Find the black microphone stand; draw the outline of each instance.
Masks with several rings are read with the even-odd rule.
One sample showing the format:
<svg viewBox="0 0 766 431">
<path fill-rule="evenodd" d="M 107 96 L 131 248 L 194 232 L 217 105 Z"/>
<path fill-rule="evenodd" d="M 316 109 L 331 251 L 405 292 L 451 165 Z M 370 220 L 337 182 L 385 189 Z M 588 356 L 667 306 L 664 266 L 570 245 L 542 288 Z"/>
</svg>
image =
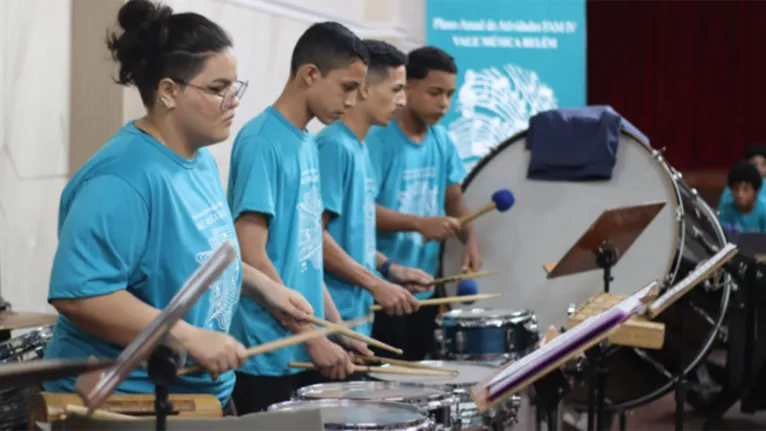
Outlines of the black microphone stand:
<svg viewBox="0 0 766 431">
<path fill-rule="evenodd" d="M 606 401 L 605 395 L 607 371 L 605 364 L 605 345 L 602 343 L 586 351 L 589 371 L 588 375 L 590 382 L 589 386 L 587 427 L 588 431 L 594 431 L 594 427 L 600 431 L 605 431 L 607 422 L 605 407 Z M 603 271 L 603 293 L 610 293 L 610 284 L 614 279 L 610 271 L 616 263 L 619 256 L 615 247 L 610 242 L 604 241 L 595 252 L 596 263 Z"/>
<path fill-rule="evenodd" d="M 156 431 L 167 431 L 167 416 L 173 412 L 173 407 L 169 397 L 169 392 L 168 388 L 176 378 L 179 369 L 185 361 L 183 357 L 183 354 L 164 344 L 158 344 L 153 350 L 148 359 L 147 369 L 149 377 L 155 386 L 155 399 Z"/>
</svg>

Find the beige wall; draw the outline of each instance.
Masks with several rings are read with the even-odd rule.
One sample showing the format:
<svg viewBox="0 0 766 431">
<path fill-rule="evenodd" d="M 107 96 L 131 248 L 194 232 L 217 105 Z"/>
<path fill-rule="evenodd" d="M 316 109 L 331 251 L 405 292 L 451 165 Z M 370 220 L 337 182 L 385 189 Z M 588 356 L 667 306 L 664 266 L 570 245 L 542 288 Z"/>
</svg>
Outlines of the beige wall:
<svg viewBox="0 0 766 431">
<path fill-rule="evenodd" d="M 45 301 L 52 258 L 55 251 L 58 199 L 68 177 L 124 123 L 142 113 L 140 100 L 135 89 L 123 89 L 110 82 L 114 67 L 109 61 L 103 42 L 106 26 L 112 24 L 122 0 L 0 0 L 0 145 L 0 293 L 16 310 L 33 311 L 50 310 Z M 234 132 L 273 101 L 283 86 L 287 76 L 292 46 L 303 31 L 314 21 L 339 20 L 363 37 L 384 39 L 406 50 L 421 44 L 424 37 L 423 0 L 164 0 L 178 11 L 193 11 L 204 14 L 220 24 L 232 35 L 239 61 L 239 75 L 251 83 L 237 115 Z M 219 163 L 224 186 L 228 173 L 230 140 L 211 149 Z M 315 121 L 309 126 L 314 132 L 322 126 Z"/>
</svg>

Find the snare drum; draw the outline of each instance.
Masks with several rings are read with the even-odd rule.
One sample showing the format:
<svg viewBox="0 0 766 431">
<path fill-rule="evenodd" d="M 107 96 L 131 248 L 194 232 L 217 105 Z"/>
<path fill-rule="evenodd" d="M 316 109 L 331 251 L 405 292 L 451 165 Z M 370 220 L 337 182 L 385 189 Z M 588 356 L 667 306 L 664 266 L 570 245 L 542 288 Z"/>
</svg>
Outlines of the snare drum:
<svg viewBox="0 0 766 431">
<path fill-rule="evenodd" d="M 435 336 L 442 358 L 477 361 L 490 361 L 500 358 L 507 360 L 513 359 L 523 356 L 532 349 L 539 338 L 536 318 L 534 314 L 527 310 L 508 310 L 475 308 L 468 310 L 453 310 L 439 315 L 436 319 L 437 328 Z"/>
<path fill-rule="evenodd" d="M 470 388 L 476 384 L 484 380 L 497 371 L 496 367 L 477 363 L 458 361 L 432 361 L 426 360 L 419 363 L 451 370 L 456 370 L 460 373 L 456 376 L 419 376 L 373 373 L 369 376 L 383 381 L 405 383 L 417 383 L 428 387 L 445 388 L 451 391 L 459 400 L 460 429 L 479 427 L 484 427 L 494 430 L 506 430 L 517 424 L 521 400 L 520 396 L 516 395 L 509 397 L 506 401 L 491 409 L 482 415 L 470 395 Z"/>
<path fill-rule="evenodd" d="M 23 335 L 12 338 L 0 344 L 0 364 L 7 363 L 15 363 L 42 358 L 45 348 L 52 337 L 52 330 L 50 326 L 46 326 L 29 331 Z M 0 393 L 0 430 L 23 429 L 28 420 L 29 410 L 27 399 L 32 395 L 39 392 L 39 386 L 22 388 L 1 388 Z"/>
<path fill-rule="evenodd" d="M 427 411 L 432 420 L 437 424 L 437 429 L 452 429 L 456 424 L 459 418 L 458 411 L 458 398 L 449 392 L 439 388 L 429 387 L 422 385 L 391 382 L 360 381 L 356 382 L 326 383 L 312 385 L 299 389 L 294 396 L 298 400 L 343 399 L 362 401 L 376 401 L 397 402 L 413 405 Z"/>
<path fill-rule="evenodd" d="M 408 404 L 388 402 L 360 401 L 341 399 L 324 399 L 318 400 L 289 401 L 273 405 L 268 408 L 269 411 L 296 411 L 304 409 L 320 408 L 325 430 L 341 430 L 345 431 L 368 430 L 405 431 L 423 431 L 435 429 L 434 423 L 420 408 Z"/>
</svg>

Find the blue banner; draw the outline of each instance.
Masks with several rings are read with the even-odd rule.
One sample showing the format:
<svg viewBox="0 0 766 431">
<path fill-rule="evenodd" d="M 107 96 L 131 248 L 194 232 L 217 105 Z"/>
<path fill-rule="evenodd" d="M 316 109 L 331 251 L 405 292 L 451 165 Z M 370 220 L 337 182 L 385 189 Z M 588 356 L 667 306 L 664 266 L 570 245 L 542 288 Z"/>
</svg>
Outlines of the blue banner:
<svg viewBox="0 0 766 431">
<path fill-rule="evenodd" d="M 426 0 L 426 44 L 439 47 L 455 57 L 459 70 L 456 93 L 450 111 L 442 121 L 456 143 L 468 170 L 494 147 L 514 134 L 527 128 L 529 118 L 540 111 L 558 108 L 578 107 L 586 105 L 586 0 Z"/>
</svg>

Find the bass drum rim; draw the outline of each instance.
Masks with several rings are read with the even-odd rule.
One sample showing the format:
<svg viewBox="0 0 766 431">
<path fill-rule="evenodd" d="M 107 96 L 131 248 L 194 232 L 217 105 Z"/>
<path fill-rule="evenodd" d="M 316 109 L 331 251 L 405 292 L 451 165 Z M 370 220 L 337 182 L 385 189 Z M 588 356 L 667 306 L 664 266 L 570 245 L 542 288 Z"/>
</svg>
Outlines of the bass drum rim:
<svg viewBox="0 0 766 431">
<path fill-rule="evenodd" d="M 669 262 L 664 280 L 673 280 L 677 277 L 681 267 L 683 252 L 680 245 L 685 244 L 686 236 L 686 219 L 682 217 L 684 209 L 680 186 L 688 187 L 683 181 L 683 176 L 665 161 L 660 152 L 652 147 L 648 142 L 628 130 L 621 128 L 620 133 L 624 134 L 637 141 L 644 150 L 651 152 L 655 160 L 667 174 L 667 179 L 672 185 L 676 201 L 676 207 L 680 210 L 679 217 L 680 221 L 675 226 L 676 235 L 674 239 L 677 256 Z M 725 274 L 718 313 L 713 325 L 702 345 L 693 355 L 693 360 L 688 363 L 682 372 L 684 376 L 694 371 L 709 354 L 726 317 L 731 293 L 731 278 L 729 274 Z M 466 176 L 461 185 L 461 190 L 463 194 L 481 171 L 499 154 L 522 138 L 526 137 L 528 129 L 516 133 L 499 144 L 477 162 Z M 609 411 L 624 411 L 648 404 L 670 393 L 674 387 L 675 379 L 671 379 L 657 389 L 635 399 L 618 403 L 605 405 L 605 409 Z M 719 241 L 724 244 L 727 242 L 723 229 L 717 221 L 716 213 L 704 200 L 699 199 L 703 209 L 713 216 L 715 221 L 714 228 Z M 439 258 L 439 273 L 442 277 L 444 263 L 445 243 L 441 243 Z M 645 349 L 613 346 L 617 349 L 629 349 L 641 352 Z M 649 363 L 642 355 L 636 355 L 642 360 Z M 689 188 L 695 195 L 697 190 Z"/>
</svg>

